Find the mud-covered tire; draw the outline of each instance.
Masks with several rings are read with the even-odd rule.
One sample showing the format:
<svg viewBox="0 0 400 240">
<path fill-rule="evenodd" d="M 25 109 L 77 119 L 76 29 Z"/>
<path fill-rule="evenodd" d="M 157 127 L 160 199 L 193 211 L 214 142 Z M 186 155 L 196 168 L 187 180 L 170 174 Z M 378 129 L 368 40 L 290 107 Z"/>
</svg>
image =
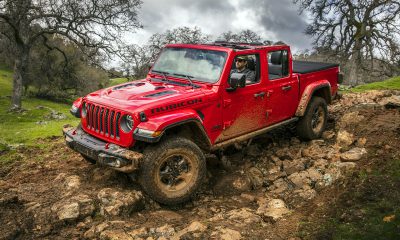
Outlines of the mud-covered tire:
<svg viewBox="0 0 400 240">
<path fill-rule="evenodd" d="M 173 137 L 165 140 L 155 145 L 149 146 L 144 150 L 144 157 L 140 167 L 139 176 L 139 182 L 142 188 L 151 198 L 160 203 L 167 205 L 176 205 L 188 201 L 198 189 L 206 176 L 206 163 L 204 154 L 199 147 L 190 140 L 180 137 Z"/>
<path fill-rule="evenodd" d="M 326 127 L 328 115 L 327 107 L 327 103 L 323 98 L 315 96 L 310 101 L 308 105 L 304 115 L 297 124 L 296 129 L 297 133 L 299 137 L 305 140 L 311 140 L 315 139 L 320 138 L 322 134 Z"/>
<path fill-rule="evenodd" d="M 93 159 L 85 155 L 81 154 L 82 158 L 84 158 L 88 163 L 92 164 L 96 164 L 96 160 Z"/>
</svg>

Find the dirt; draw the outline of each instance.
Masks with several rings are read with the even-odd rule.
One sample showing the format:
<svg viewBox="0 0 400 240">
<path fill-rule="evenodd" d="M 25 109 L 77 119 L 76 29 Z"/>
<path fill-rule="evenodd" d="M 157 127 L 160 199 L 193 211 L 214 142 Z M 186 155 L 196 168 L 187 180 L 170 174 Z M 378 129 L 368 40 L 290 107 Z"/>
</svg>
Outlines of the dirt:
<svg viewBox="0 0 400 240">
<path fill-rule="evenodd" d="M 340 209 L 348 207 L 347 194 L 360 186 L 351 180 L 359 173 L 384 168 L 390 160 L 398 159 L 400 152 L 400 112 L 398 108 L 384 108 L 389 99 L 400 96 L 400 92 L 388 91 L 377 91 L 363 94 L 346 94 L 329 107 L 330 116 L 327 130 L 322 139 L 310 142 L 303 142 L 297 139 L 290 128 L 280 129 L 269 134 L 253 140 L 249 146 L 239 145 L 226 149 L 223 161 L 217 161 L 214 155 L 208 156 L 208 178 L 197 195 L 188 203 L 171 208 L 157 204 L 142 193 L 139 186 L 126 175 L 88 163 L 65 145 L 62 138 L 39 140 L 49 145 L 47 149 L 31 148 L 21 148 L 16 151 L 14 163 L 0 166 L 0 239 L 229 239 L 271 239 L 330 238 L 318 227 L 318 222 L 324 220 L 326 216 L 339 213 L 331 209 L 332 203 Z M 369 188 L 362 186 L 373 198 L 386 194 L 380 181 L 371 181 Z M 344 162 L 342 154 L 355 149 L 365 149 L 366 153 L 360 152 L 360 159 L 349 162 Z M 337 138 L 340 131 L 346 131 L 352 139 L 347 139 L 350 144 L 339 145 Z M 305 222 L 313 223 L 305 229 L 301 226 Z"/>
</svg>

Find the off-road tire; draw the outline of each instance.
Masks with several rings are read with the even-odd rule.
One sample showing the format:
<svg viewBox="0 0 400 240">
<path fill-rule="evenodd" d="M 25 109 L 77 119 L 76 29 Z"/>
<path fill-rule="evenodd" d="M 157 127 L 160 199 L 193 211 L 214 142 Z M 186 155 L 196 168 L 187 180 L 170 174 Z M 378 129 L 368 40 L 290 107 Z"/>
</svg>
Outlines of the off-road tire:
<svg viewBox="0 0 400 240">
<path fill-rule="evenodd" d="M 305 112 L 304 116 L 298 121 L 296 129 L 297 133 L 299 137 L 305 140 L 311 140 L 315 139 L 320 138 L 322 134 L 326 127 L 328 115 L 327 107 L 327 103 L 324 99 L 320 97 L 314 96 L 310 101 Z"/>
<path fill-rule="evenodd" d="M 93 159 L 85 155 L 81 154 L 82 158 L 84 158 L 88 163 L 92 164 L 96 164 L 96 160 Z"/>
<path fill-rule="evenodd" d="M 155 145 L 148 146 L 144 151 L 144 157 L 140 167 L 139 176 L 139 182 L 142 188 L 151 198 L 160 203 L 167 205 L 176 205 L 188 201 L 198 189 L 205 178 L 206 174 L 206 162 L 204 154 L 198 146 L 190 140 L 180 137 L 171 137 Z M 178 177 L 175 177 L 177 171 L 183 170 L 183 174 L 179 174 Z M 179 179 L 174 178 L 182 178 L 185 180 Z M 184 164 L 182 167 L 182 161 Z"/>
</svg>

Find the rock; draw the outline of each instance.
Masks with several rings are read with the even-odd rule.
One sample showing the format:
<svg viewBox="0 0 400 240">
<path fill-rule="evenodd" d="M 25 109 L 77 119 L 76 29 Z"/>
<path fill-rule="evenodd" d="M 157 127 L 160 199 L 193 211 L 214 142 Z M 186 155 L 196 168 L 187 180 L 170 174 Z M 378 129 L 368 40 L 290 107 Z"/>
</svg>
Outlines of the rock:
<svg viewBox="0 0 400 240">
<path fill-rule="evenodd" d="M 252 184 L 250 180 L 247 176 L 241 175 L 242 176 L 238 176 L 232 183 L 233 188 L 239 191 L 240 192 L 247 191 L 251 190 Z"/>
<path fill-rule="evenodd" d="M 339 169 L 341 173 L 346 174 L 351 173 L 357 165 L 355 164 L 357 163 L 351 162 L 338 162 L 334 163 L 334 166 L 338 168 Z"/>
<path fill-rule="evenodd" d="M 53 110 L 51 110 L 50 114 L 49 114 L 45 117 L 52 120 L 62 120 L 67 118 L 68 117 L 64 114 Z"/>
<path fill-rule="evenodd" d="M 354 125 L 359 123 L 360 121 L 364 119 L 364 116 L 361 115 L 360 116 L 358 111 L 354 111 L 356 112 L 352 112 L 344 114 L 341 118 L 338 123 L 338 127 L 341 129 L 343 129 L 347 127 L 348 126 Z"/>
<path fill-rule="evenodd" d="M 328 169 L 327 170 L 325 174 L 323 175 L 322 179 L 318 184 L 324 187 L 332 185 L 332 183 L 336 181 L 337 180 L 342 177 L 340 170 L 333 165 L 333 166 Z"/>
<path fill-rule="evenodd" d="M 295 173 L 289 176 L 288 179 L 289 180 L 294 184 L 296 188 L 300 189 L 304 189 L 308 188 L 311 182 L 311 181 L 309 178 L 309 173 L 306 171 L 300 171 L 302 172 Z"/>
<path fill-rule="evenodd" d="M 356 143 L 356 146 L 359 147 L 364 147 L 367 141 L 367 139 L 365 138 L 359 138 Z"/>
<path fill-rule="evenodd" d="M 266 180 L 271 183 L 278 179 L 279 178 L 286 176 L 286 173 L 281 171 L 281 166 L 274 166 L 268 170 L 268 173 L 266 177 Z"/>
<path fill-rule="evenodd" d="M 263 178 L 263 173 L 257 168 L 253 167 L 248 170 L 247 174 L 250 180 L 253 189 L 258 189 L 262 187 L 264 179 Z"/>
<path fill-rule="evenodd" d="M 314 162 L 313 166 L 318 170 L 322 171 L 326 169 L 328 167 L 329 163 L 326 159 L 319 159 L 315 161 Z"/>
<path fill-rule="evenodd" d="M 229 240 L 238 240 L 242 238 L 241 234 L 238 231 L 227 228 L 223 228 L 219 227 L 217 231 L 212 232 L 211 235 L 212 239 Z"/>
<path fill-rule="evenodd" d="M 279 158 L 283 160 L 284 159 L 293 160 L 301 157 L 301 149 L 296 148 L 292 147 L 291 148 L 285 147 L 286 148 L 281 148 L 276 151 L 275 153 Z"/>
<path fill-rule="evenodd" d="M 105 222 L 98 225 L 92 227 L 87 231 L 84 234 L 84 238 L 89 239 L 93 239 L 95 238 L 109 226 L 109 224 Z"/>
<path fill-rule="evenodd" d="M 297 195 L 301 198 L 305 200 L 310 200 L 316 197 L 317 193 L 314 189 L 302 189 L 300 190 L 296 190 L 292 193 L 296 195 Z"/>
<path fill-rule="evenodd" d="M 305 159 L 295 159 L 297 160 L 289 161 L 283 161 L 283 171 L 285 171 L 287 175 L 290 175 L 296 172 L 299 172 L 304 170 L 305 168 Z"/>
<path fill-rule="evenodd" d="M 311 168 L 307 170 L 308 176 L 309 179 L 314 182 L 320 181 L 323 177 L 323 176 L 318 170 L 314 168 Z"/>
<path fill-rule="evenodd" d="M 57 214 L 59 220 L 76 220 L 79 216 L 80 212 L 79 211 L 79 205 L 77 202 L 73 202 L 62 206 L 58 209 Z"/>
<path fill-rule="evenodd" d="M 367 152 L 365 148 L 361 148 L 357 147 L 346 152 L 342 153 L 340 157 L 342 161 L 357 161 L 361 159 Z"/>
<path fill-rule="evenodd" d="M 289 189 L 289 185 L 288 184 L 284 179 L 280 178 L 281 179 L 276 180 L 273 184 L 269 189 L 270 189 L 272 193 L 276 193 L 278 194 L 284 192 Z"/>
<path fill-rule="evenodd" d="M 133 190 L 127 191 L 118 191 L 114 189 L 110 188 L 107 188 L 100 190 L 97 196 L 100 202 L 100 215 L 109 215 L 113 216 L 122 215 L 130 215 L 134 211 L 138 211 L 144 209 L 144 201 L 142 193 L 138 191 Z"/>
<path fill-rule="evenodd" d="M 279 199 L 271 199 L 273 200 L 265 201 L 258 201 L 259 205 L 259 207 L 257 210 L 257 214 L 261 216 L 263 216 L 264 220 L 268 220 L 272 222 L 275 222 L 284 216 L 290 213 L 290 211 L 286 206 L 286 205 L 283 200 Z"/>
<path fill-rule="evenodd" d="M 343 130 L 338 132 L 336 140 L 339 145 L 339 146 L 343 147 L 347 147 L 351 145 L 354 141 L 354 136 L 346 131 Z"/>
<path fill-rule="evenodd" d="M 148 229 L 144 227 L 141 228 L 132 230 L 127 233 L 134 239 L 142 238 L 144 239 L 148 234 Z"/>
<path fill-rule="evenodd" d="M 71 198 L 62 200 L 58 202 L 52 206 L 51 210 L 56 213 L 59 220 L 72 221 L 90 216 L 94 213 L 95 209 L 94 202 L 89 196 L 85 195 L 78 195 Z"/>
<path fill-rule="evenodd" d="M 248 156 L 253 157 L 259 157 L 261 155 L 261 151 L 258 146 L 259 145 L 253 144 L 249 146 L 245 149 L 245 152 Z"/>
<path fill-rule="evenodd" d="M 324 131 L 322 135 L 322 138 L 326 140 L 330 140 L 334 138 L 335 136 L 335 132 L 333 131 Z"/>
<path fill-rule="evenodd" d="M 203 224 L 197 221 L 195 221 L 193 222 L 186 228 L 185 227 L 187 233 L 188 232 L 204 232 L 207 228 L 208 227 Z"/>
<path fill-rule="evenodd" d="M 255 201 L 255 197 L 252 195 L 244 193 L 243 193 L 239 196 L 242 198 L 246 201 L 250 202 L 254 202 Z"/>
<path fill-rule="evenodd" d="M 251 209 L 247 208 L 243 208 L 239 209 L 235 209 L 228 212 L 227 215 L 228 219 L 233 220 L 237 220 L 238 223 L 247 225 L 256 223 L 260 223 L 262 220 L 259 216 L 251 212 Z"/>
<path fill-rule="evenodd" d="M 171 226 L 168 224 L 166 224 L 162 226 L 155 229 L 155 233 L 156 232 L 158 236 L 167 237 L 169 237 L 175 234 L 175 229 Z"/>
<path fill-rule="evenodd" d="M 309 143 L 311 144 L 307 147 L 302 149 L 301 152 L 302 157 L 306 158 L 317 159 L 323 158 L 325 154 L 325 150 L 320 147 L 319 142 L 316 142 L 315 140 Z"/>
<path fill-rule="evenodd" d="M 102 232 L 101 232 L 100 236 L 100 240 L 132 240 L 132 237 L 123 230 L 106 230 Z"/>
<path fill-rule="evenodd" d="M 72 175 L 65 178 L 64 186 L 66 189 L 68 191 L 79 188 L 81 184 L 80 179 L 80 177 L 76 175 Z"/>
<path fill-rule="evenodd" d="M 174 240 L 185 239 L 187 238 L 180 238 L 185 235 L 185 236 L 191 233 L 200 233 L 204 232 L 207 228 L 208 227 L 198 221 L 194 221 L 187 227 L 181 230 L 175 235 L 170 239 Z M 194 236 L 190 236 L 189 239 L 196 239 L 192 237 Z"/>
</svg>

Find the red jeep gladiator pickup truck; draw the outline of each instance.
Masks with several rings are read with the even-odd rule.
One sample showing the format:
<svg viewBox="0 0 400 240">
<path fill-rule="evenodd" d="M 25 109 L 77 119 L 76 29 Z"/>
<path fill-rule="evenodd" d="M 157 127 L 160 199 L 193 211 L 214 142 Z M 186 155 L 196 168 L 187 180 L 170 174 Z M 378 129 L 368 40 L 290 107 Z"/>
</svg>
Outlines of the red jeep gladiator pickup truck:
<svg viewBox="0 0 400 240">
<path fill-rule="evenodd" d="M 163 204 L 172 205 L 189 200 L 199 187 L 206 174 L 206 166 L 205 153 L 212 153 L 234 143 L 248 140 L 273 129 L 296 121 L 298 135 L 303 139 L 308 140 L 320 137 L 325 128 L 327 119 L 327 106 L 336 95 L 340 81 L 339 66 L 334 64 L 293 61 L 289 45 L 272 46 L 217 42 L 212 44 L 172 44 L 165 47 L 145 79 L 129 82 L 97 91 L 75 101 L 72 106 L 71 113 L 82 120 L 78 127 L 65 126 L 63 130 L 67 145 L 79 153 L 90 162 L 110 167 L 121 172 L 137 174 L 142 189 L 155 200 Z M 235 69 L 239 61 L 245 61 L 246 72 L 242 73 Z"/>
</svg>

